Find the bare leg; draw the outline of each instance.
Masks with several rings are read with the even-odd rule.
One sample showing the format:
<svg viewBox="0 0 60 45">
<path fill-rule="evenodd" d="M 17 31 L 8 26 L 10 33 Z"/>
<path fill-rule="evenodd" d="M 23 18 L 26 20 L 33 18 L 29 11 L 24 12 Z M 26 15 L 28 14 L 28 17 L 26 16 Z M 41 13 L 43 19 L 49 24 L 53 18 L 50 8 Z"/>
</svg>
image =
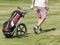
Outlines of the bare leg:
<svg viewBox="0 0 60 45">
<path fill-rule="evenodd" d="M 46 18 L 46 9 L 44 8 L 37 8 L 38 19 L 38 23 L 37 26 L 34 26 L 34 31 L 37 35 L 38 34 L 43 31 L 42 30 L 42 28 L 41 30 L 42 25 Z"/>
<path fill-rule="evenodd" d="M 38 19 L 38 23 L 37 26 L 41 28 L 43 22 L 45 21 L 47 12 L 46 9 L 42 8 L 37 12 L 39 17 Z"/>
<path fill-rule="evenodd" d="M 47 18 L 40 18 L 39 17 L 37 26 L 40 28 L 41 28 L 42 24 L 45 20 Z"/>
</svg>

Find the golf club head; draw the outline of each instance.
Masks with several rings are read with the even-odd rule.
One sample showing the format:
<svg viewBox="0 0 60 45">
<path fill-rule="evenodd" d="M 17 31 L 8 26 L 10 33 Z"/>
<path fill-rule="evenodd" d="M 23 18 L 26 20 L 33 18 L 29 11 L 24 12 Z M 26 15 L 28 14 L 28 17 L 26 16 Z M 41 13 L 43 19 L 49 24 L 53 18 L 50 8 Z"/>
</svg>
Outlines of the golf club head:
<svg viewBox="0 0 60 45">
<path fill-rule="evenodd" d="M 20 7 L 16 7 L 21 11 L 25 13 L 23 14 L 25 14 L 32 11 L 32 8 L 24 10 L 24 9 Z"/>
<path fill-rule="evenodd" d="M 17 7 L 18 9 L 23 10 L 21 7 Z"/>
</svg>

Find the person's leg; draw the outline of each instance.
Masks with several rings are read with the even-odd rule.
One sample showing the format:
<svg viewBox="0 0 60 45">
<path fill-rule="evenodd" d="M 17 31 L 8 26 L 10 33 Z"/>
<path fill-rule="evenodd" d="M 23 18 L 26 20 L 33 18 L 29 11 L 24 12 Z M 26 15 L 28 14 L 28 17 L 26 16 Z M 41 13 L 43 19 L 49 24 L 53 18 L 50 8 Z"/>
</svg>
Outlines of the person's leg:
<svg viewBox="0 0 60 45">
<path fill-rule="evenodd" d="M 39 18 L 38 21 L 37 27 L 38 26 L 40 29 L 42 26 L 43 21 L 44 22 L 46 18 L 41 18 L 43 19 Z"/>
<path fill-rule="evenodd" d="M 40 11 L 39 7 L 35 7 L 37 8 L 37 12 L 38 20 L 38 24 L 34 26 L 34 32 L 37 34 L 41 33 L 40 32 L 40 20 L 41 18 Z"/>
<path fill-rule="evenodd" d="M 35 33 L 38 33 L 38 30 L 41 30 L 39 32 L 43 30 L 41 29 L 42 25 L 46 18 L 46 9 L 45 8 L 37 7 L 37 12 L 38 18 L 38 22 L 37 26 L 34 27 Z"/>
<path fill-rule="evenodd" d="M 39 16 L 40 15 L 38 19 L 38 23 L 37 26 L 39 26 L 41 28 L 44 21 L 45 21 L 46 17 L 46 9 L 44 8 L 40 8 L 39 14 L 40 12 Z"/>
</svg>

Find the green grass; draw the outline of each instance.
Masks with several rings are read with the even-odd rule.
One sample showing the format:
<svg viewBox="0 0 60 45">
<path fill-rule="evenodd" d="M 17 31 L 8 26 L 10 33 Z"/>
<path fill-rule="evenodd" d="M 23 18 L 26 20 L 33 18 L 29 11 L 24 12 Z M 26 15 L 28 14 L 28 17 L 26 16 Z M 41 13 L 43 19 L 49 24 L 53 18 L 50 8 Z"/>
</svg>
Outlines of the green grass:
<svg viewBox="0 0 60 45">
<path fill-rule="evenodd" d="M 10 4 L 16 3 L 14 4 L 19 3 L 31 3 L 31 0 L 0 0 L 1 4 L 2 2 L 5 3 L 12 3 Z"/>
<path fill-rule="evenodd" d="M 2 32 L 2 26 L 5 21 L 8 20 L 11 14 L 13 11 L 16 10 L 17 8 L 16 8 L 17 6 L 22 6 L 23 8 L 26 9 L 30 7 L 30 4 L 29 5 L 30 1 L 27 1 L 27 5 L 25 0 L 23 2 L 19 3 L 20 0 L 16 0 L 16 1 L 13 0 L 4 0 L 4 1 L 2 0 L 0 1 L 0 45 L 60 45 L 60 6 L 59 5 L 60 3 L 59 0 L 52 0 L 49 2 L 49 11 L 48 12 L 47 18 L 46 21 L 43 23 L 42 27 L 43 27 L 43 29 L 51 29 L 51 28 L 56 28 L 56 30 L 53 31 L 46 32 L 38 35 L 35 34 L 33 30 L 33 26 L 37 24 L 37 20 L 39 19 L 37 17 L 36 11 L 34 10 L 33 11 L 26 14 L 25 18 L 24 18 L 20 21 L 26 24 L 27 27 L 28 29 L 28 33 L 30 33 L 28 34 L 28 37 L 25 37 L 25 38 L 18 38 L 16 37 L 17 38 L 7 39 L 4 36 Z M 17 2 L 15 3 L 15 2 Z M 21 0 L 22 1 L 22 0 Z M 23 3 L 24 2 L 24 3 Z"/>
</svg>

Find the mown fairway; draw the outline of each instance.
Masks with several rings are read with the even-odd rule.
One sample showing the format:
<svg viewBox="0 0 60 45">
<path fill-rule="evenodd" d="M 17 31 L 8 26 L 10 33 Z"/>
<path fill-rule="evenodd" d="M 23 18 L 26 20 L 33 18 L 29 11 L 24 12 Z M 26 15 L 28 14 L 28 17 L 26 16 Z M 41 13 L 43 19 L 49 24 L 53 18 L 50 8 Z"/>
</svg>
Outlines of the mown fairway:
<svg viewBox="0 0 60 45">
<path fill-rule="evenodd" d="M 26 14 L 25 18 L 22 19 L 21 22 L 25 23 L 28 29 L 28 35 L 26 36 L 29 36 L 24 38 L 20 38 L 14 37 L 16 38 L 7 39 L 5 38 L 2 32 L 2 26 L 5 21 L 8 20 L 12 12 L 17 9 L 18 6 L 20 6 L 24 8 L 25 9 L 31 8 L 30 7 L 30 1 L 27 0 L 27 1 L 22 0 L 21 2 L 18 0 L 19 1 L 15 0 L 16 1 L 12 0 L 14 1 L 10 0 L 12 1 L 8 0 L 0 0 L 0 45 L 60 45 L 60 0 L 53 0 L 49 1 L 49 9 L 47 18 L 42 27 L 43 27 L 44 30 L 55 28 L 57 29 L 53 30 L 37 35 L 35 34 L 33 30 L 33 25 L 34 27 L 37 23 L 38 18 L 37 17 L 36 11 L 34 10 Z M 26 4 L 26 2 L 27 2 L 27 3 Z"/>
</svg>

